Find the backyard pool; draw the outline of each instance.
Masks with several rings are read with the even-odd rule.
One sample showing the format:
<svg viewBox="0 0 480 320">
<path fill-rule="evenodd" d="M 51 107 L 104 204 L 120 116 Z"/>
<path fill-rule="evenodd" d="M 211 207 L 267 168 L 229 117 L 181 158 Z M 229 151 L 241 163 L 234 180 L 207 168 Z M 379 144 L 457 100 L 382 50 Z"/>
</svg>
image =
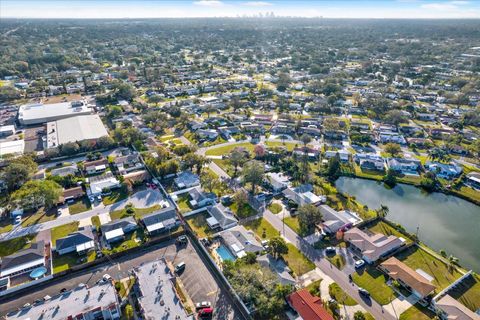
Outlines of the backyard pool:
<svg viewBox="0 0 480 320">
<path fill-rule="evenodd" d="M 35 269 L 29 274 L 30 278 L 35 279 L 42 277 L 47 271 L 48 270 L 44 267 L 40 267 Z"/>
<path fill-rule="evenodd" d="M 222 245 L 220 245 L 216 250 L 217 253 L 223 262 L 224 261 L 228 260 L 233 261 L 237 259 L 235 257 L 226 246 Z"/>
</svg>

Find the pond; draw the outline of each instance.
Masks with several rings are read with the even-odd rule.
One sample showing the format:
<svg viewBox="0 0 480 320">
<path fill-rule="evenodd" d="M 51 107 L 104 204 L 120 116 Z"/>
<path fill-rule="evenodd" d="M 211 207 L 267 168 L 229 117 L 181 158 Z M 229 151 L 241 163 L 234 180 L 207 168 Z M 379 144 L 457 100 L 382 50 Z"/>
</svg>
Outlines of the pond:
<svg viewBox="0 0 480 320">
<path fill-rule="evenodd" d="M 336 181 L 336 186 L 339 191 L 354 196 L 362 204 L 366 205 L 371 209 L 377 209 L 382 204 L 389 207 L 388 219 L 404 226 L 407 231 L 414 234 L 418 231 L 419 240 L 438 251 L 443 250 L 459 258 L 460 264 L 466 268 L 470 268 L 480 273 L 480 207 L 474 204 L 454 196 L 447 195 L 440 193 L 427 193 L 413 186 L 401 184 L 392 189 L 388 189 L 378 182 L 359 178 L 341 177 Z"/>
</svg>

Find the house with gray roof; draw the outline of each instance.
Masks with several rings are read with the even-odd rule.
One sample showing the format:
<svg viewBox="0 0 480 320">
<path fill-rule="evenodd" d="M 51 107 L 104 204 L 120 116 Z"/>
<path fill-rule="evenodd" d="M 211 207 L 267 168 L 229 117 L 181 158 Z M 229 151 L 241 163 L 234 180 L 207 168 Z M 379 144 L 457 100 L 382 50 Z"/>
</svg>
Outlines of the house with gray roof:
<svg viewBox="0 0 480 320">
<path fill-rule="evenodd" d="M 261 256 L 257 257 L 257 262 L 261 265 L 270 269 L 277 277 L 279 282 L 283 285 L 296 285 L 296 280 L 291 274 L 291 270 L 282 259 L 276 259 L 270 254 L 266 254 Z"/>
<path fill-rule="evenodd" d="M 76 165 L 70 165 L 68 166 L 67 166 L 59 168 L 55 168 L 50 171 L 51 175 L 55 176 L 59 176 L 64 177 L 68 175 L 76 175 L 76 174 L 78 171 L 78 169 Z"/>
<path fill-rule="evenodd" d="M 235 257 L 240 258 L 246 255 L 247 252 L 251 252 L 256 253 L 262 252 L 264 249 L 260 242 L 258 242 L 252 230 L 247 230 L 243 225 L 238 225 L 229 229 L 219 232 L 218 234 L 221 239 L 222 243 L 227 246 L 229 250 L 233 253 Z"/>
<path fill-rule="evenodd" d="M 123 240 L 126 234 L 130 233 L 136 230 L 138 226 L 134 218 L 132 217 L 127 217 L 122 219 L 113 221 L 105 224 L 101 225 L 100 229 L 103 236 L 106 242 L 110 243 Z"/>
<path fill-rule="evenodd" d="M 44 241 L 39 241 L 31 244 L 29 248 L 21 250 L 11 255 L 7 256 L 1 258 L 0 265 L 0 277 L 14 276 L 29 272 L 39 267 L 45 266 L 46 261 L 45 254 L 45 245 Z"/>
<path fill-rule="evenodd" d="M 180 173 L 179 173 L 175 179 L 174 180 L 175 185 L 180 189 L 188 188 L 200 185 L 200 180 L 199 176 L 195 174 L 190 171 L 184 171 Z"/>
<path fill-rule="evenodd" d="M 141 220 L 142 223 L 149 234 L 158 234 L 164 232 L 169 231 L 176 228 L 180 225 L 180 221 L 177 216 L 175 208 L 172 204 L 168 203 L 168 206 L 167 206 L 150 214 L 143 216 Z"/>
<path fill-rule="evenodd" d="M 207 218 L 207 223 L 211 229 L 215 229 L 219 228 L 224 230 L 235 226 L 238 224 L 238 220 L 235 217 L 230 209 L 225 207 L 222 203 L 214 205 L 216 206 L 211 206 L 206 209 L 209 214 L 211 216 Z"/>
<path fill-rule="evenodd" d="M 200 187 L 196 187 L 194 188 L 189 190 L 188 192 L 190 199 L 190 205 L 194 208 L 199 208 L 204 207 L 210 205 L 215 205 L 216 201 L 217 198 L 215 194 L 211 192 L 204 192 Z"/>
<path fill-rule="evenodd" d="M 72 233 L 65 237 L 57 239 L 55 245 L 55 250 L 59 255 L 63 255 L 68 253 L 75 252 L 78 254 L 84 253 L 94 248 L 95 244 L 93 233 L 91 228 L 92 227 L 88 226 L 79 228 L 78 231 Z"/>
</svg>

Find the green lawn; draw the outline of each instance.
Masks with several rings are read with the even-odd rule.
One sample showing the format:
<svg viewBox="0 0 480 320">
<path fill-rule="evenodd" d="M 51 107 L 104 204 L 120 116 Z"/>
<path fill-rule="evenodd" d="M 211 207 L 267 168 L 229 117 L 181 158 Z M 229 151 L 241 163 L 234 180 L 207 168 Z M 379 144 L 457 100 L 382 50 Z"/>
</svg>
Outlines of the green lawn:
<svg viewBox="0 0 480 320">
<path fill-rule="evenodd" d="M 449 271 L 447 265 L 435 257 L 416 246 L 399 253 L 396 257 L 414 270 L 421 269 L 435 279 L 431 282 L 437 287 L 435 292 L 439 292 L 461 276 L 461 273 L 456 270 Z"/>
<path fill-rule="evenodd" d="M 166 135 L 159 137 L 160 142 L 165 142 L 169 140 L 173 139 L 176 137 L 173 135 Z"/>
<path fill-rule="evenodd" d="M 98 228 L 99 228 L 101 224 L 100 221 L 99 217 L 98 216 L 95 216 L 91 217 L 92 226 L 93 225 Z"/>
<path fill-rule="evenodd" d="M 110 254 L 119 252 L 132 248 L 140 246 L 145 238 L 145 236 L 143 228 L 140 228 L 135 231 L 131 233 L 125 235 L 125 237 L 123 241 L 119 241 L 112 244 L 109 245 L 111 245 L 111 249 L 110 250 L 104 249 L 101 251 L 105 254 Z"/>
<path fill-rule="evenodd" d="M 12 220 L 13 219 L 8 218 L 0 220 L 0 233 L 5 233 L 11 231 L 13 229 Z"/>
<path fill-rule="evenodd" d="M 287 245 L 289 250 L 287 254 L 283 256 L 284 259 L 290 268 L 295 274 L 295 275 L 300 276 L 314 269 L 315 269 L 315 264 L 306 257 L 292 244 L 288 243 Z"/>
<path fill-rule="evenodd" d="M 293 150 L 297 144 L 292 142 L 284 142 L 266 141 L 265 144 L 268 147 L 285 147 L 289 152 L 293 151 Z"/>
<path fill-rule="evenodd" d="M 382 305 L 388 304 L 388 303 L 397 296 L 395 293 L 386 283 L 388 277 L 378 270 L 373 267 L 367 266 L 366 268 L 358 272 L 355 272 L 352 276 L 354 281 L 358 286 L 363 288 L 369 291 L 372 298 Z"/>
<path fill-rule="evenodd" d="M 73 266 L 88 262 L 94 261 L 96 257 L 96 252 L 93 250 L 86 255 L 79 256 L 79 255 L 75 253 L 71 253 L 63 255 L 54 256 L 53 261 L 53 274 L 58 273 L 62 271 L 70 269 Z"/>
<path fill-rule="evenodd" d="M 263 218 L 259 218 L 259 219 L 254 220 L 244 224 L 244 227 L 255 232 L 258 237 L 262 240 L 270 239 L 271 238 L 279 235 L 279 231 L 276 230 L 268 221 Z"/>
<path fill-rule="evenodd" d="M 342 270 L 345 266 L 346 262 L 344 257 L 342 255 L 336 254 L 337 255 L 329 256 L 327 255 L 326 257 L 337 269 Z"/>
<path fill-rule="evenodd" d="M 78 230 L 78 228 L 79 222 L 74 222 L 60 226 L 51 229 L 51 240 L 52 246 L 55 246 L 56 242 L 57 239 L 62 238 Z"/>
<path fill-rule="evenodd" d="M 47 212 L 44 211 L 43 208 L 41 208 L 33 212 L 27 212 L 23 215 L 22 220 L 22 224 L 21 222 L 22 227 L 25 227 L 37 224 L 42 223 L 56 219 L 55 218 L 55 211 L 56 210 L 52 209 Z"/>
<path fill-rule="evenodd" d="M 235 215 L 240 219 L 252 216 L 257 214 L 257 213 L 248 203 L 241 205 L 243 206 L 238 207 L 238 203 L 234 202 L 230 207 L 230 208 Z"/>
<path fill-rule="evenodd" d="M 340 304 L 348 306 L 352 306 L 357 305 L 357 302 L 344 291 L 339 285 L 335 283 L 331 283 L 329 286 L 329 293 L 330 297 L 334 299 Z"/>
<path fill-rule="evenodd" d="M 310 293 L 311 294 L 318 297 L 321 297 L 320 286 L 322 279 L 320 279 L 315 281 L 314 281 L 308 285 L 308 286 L 304 288 L 307 289 Z"/>
<path fill-rule="evenodd" d="M 401 320 L 426 320 L 433 319 L 435 315 L 435 313 L 434 313 L 428 309 L 418 304 L 414 304 L 416 305 L 412 306 L 402 313 L 399 318 Z"/>
<path fill-rule="evenodd" d="M 281 212 L 282 210 L 282 206 L 278 203 L 271 203 L 268 207 L 268 208 L 272 213 L 277 214 Z"/>
<path fill-rule="evenodd" d="M 472 275 L 472 276 L 466 279 L 458 286 L 450 291 L 449 290 L 449 294 L 454 298 L 459 301 L 471 310 L 474 311 L 480 308 L 480 276 L 476 275 Z"/>
<path fill-rule="evenodd" d="M 36 236 L 35 233 L 34 235 L 30 235 L 22 237 L 15 238 L 10 240 L 0 242 L 0 257 L 8 256 L 9 255 L 13 254 L 22 249 L 24 249 L 30 246 L 30 242 L 34 240 Z"/>
<path fill-rule="evenodd" d="M 91 209 L 91 205 L 87 197 L 83 197 L 82 199 L 76 201 L 72 204 L 70 204 L 68 205 L 70 214 L 77 214 Z"/>
<path fill-rule="evenodd" d="M 206 219 L 208 214 L 206 213 L 200 213 L 193 216 L 186 218 L 186 220 L 189 225 L 193 230 L 199 239 L 200 238 L 204 238 L 214 233 L 212 231 L 210 228 L 207 223 Z"/>
<path fill-rule="evenodd" d="M 229 154 L 234 148 L 238 147 L 242 147 L 246 149 L 252 153 L 255 145 L 251 143 L 247 142 L 242 142 L 244 143 L 239 143 L 230 145 L 213 148 L 207 150 L 205 154 L 208 155 L 218 156 L 225 155 Z"/>
<path fill-rule="evenodd" d="M 154 206 L 147 208 L 134 208 L 134 211 L 135 210 L 133 215 L 138 219 L 139 219 L 143 216 L 158 210 L 161 209 L 161 205 L 154 205 Z M 116 220 L 124 218 L 132 215 L 127 212 L 127 209 L 123 209 L 110 212 L 110 216 L 112 220 Z"/>
<path fill-rule="evenodd" d="M 189 204 L 190 198 L 188 193 L 183 193 L 185 194 L 178 195 L 178 199 L 177 204 L 179 206 L 181 214 L 186 213 L 192 211 L 192 209 Z"/>
<path fill-rule="evenodd" d="M 284 223 L 288 226 L 294 231 L 298 234 L 300 234 L 300 227 L 299 222 L 297 217 L 287 217 L 283 219 Z"/>
<path fill-rule="evenodd" d="M 116 189 L 111 191 L 111 194 L 107 196 L 104 196 L 102 201 L 104 205 L 109 205 L 118 202 L 127 198 L 128 196 L 128 192 L 126 188 L 122 187 L 123 188 Z"/>
<path fill-rule="evenodd" d="M 400 232 L 395 229 L 388 224 L 380 220 L 378 220 L 371 224 L 367 228 L 371 231 L 377 233 L 381 233 L 385 235 L 393 235 L 397 237 L 403 237 L 406 241 L 407 245 L 408 244 L 412 242 L 412 240 L 408 238 Z"/>
</svg>

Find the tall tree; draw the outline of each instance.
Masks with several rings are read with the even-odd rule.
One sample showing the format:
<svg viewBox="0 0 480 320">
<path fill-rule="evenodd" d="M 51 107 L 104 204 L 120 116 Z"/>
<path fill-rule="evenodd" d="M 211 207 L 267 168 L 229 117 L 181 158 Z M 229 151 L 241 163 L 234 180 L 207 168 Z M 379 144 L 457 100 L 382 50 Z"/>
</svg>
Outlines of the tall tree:
<svg viewBox="0 0 480 320">
<path fill-rule="evenodd" d="M 270 239 L 269 244 L 272 250 L 272 254 L 275 259 L 278 259 L 280 256 L 288 253 L 288 248 L 287 244 L 283 238 L 278 236 L 277 236 Z"/>
<path fill-rule="evenodd" d="M 298 211 L 298 217 L 301 233 L 307 235 L 313 232 L 317 224 L 321 222 L 322 219 L 322 215 L 319 208 L 310 204 L 306 204 L 308 205 L 301 206 Z"/>
<path fill-rule="evenodd" d="M 232 150 L 229 155 L 228 161 L 233 167 L 234 165 L 234 177 L 237 177 L 238 167 L 242 166 L 247 160 L 245 153 L 242 149 L 237 147 Z"/>
<path fill-rule="evenodd" d="M 246 163 L 243 170 L 242 171 L 243 179 L 245 183 L 251 183 L 252 187 L 252 193 L 255 194 L 255 192 L 256 186 L 261 184 L 263 180 L 265 172 L 264 164 L 260 162 L 255 160 L 253 160 Z"/>
</svg>

